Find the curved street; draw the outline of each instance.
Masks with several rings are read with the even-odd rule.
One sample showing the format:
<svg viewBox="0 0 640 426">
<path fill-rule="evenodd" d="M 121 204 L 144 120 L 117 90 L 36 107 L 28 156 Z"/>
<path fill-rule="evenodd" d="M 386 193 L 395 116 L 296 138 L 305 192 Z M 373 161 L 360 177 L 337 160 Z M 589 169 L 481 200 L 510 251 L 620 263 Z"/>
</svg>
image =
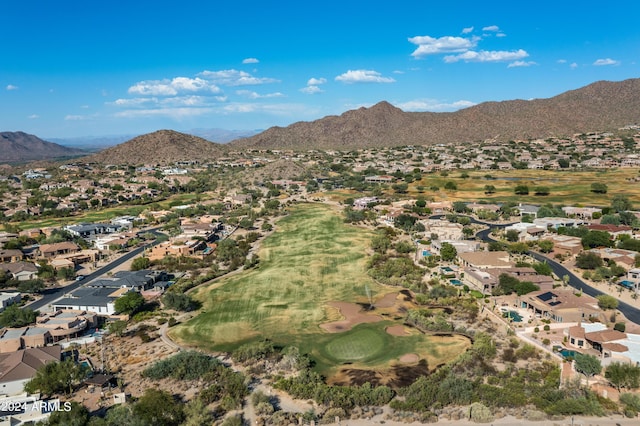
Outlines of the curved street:
<svg viewBox="0 0 640 426">
<path fill-rule="evenodd" d="M 554 274 L 558 277 L 562 277 L 566 275 L 569 277 L 568 285 L 585 293 L 590 296 L 595 297 L 599 295 L 606 294 L 588 284 L 560 263 L 540 253 L 528 250 L 527 254 L 540 262 L 546 262 L 551 268 Z M 640 325 L 640 309 L 630 305 L 627 303 L 619 300 L 618 310 L 630 321 L 636 324 Z M 478 232 L 475 236 L 488 243 L 495 240 L 489 236 L 492 228 L 504 228 L 511 224 L 495 224 L 479 221 L 472 217 L 468 216 L 473 223 L 488 226 L 488 228 Z"/>
</svg>

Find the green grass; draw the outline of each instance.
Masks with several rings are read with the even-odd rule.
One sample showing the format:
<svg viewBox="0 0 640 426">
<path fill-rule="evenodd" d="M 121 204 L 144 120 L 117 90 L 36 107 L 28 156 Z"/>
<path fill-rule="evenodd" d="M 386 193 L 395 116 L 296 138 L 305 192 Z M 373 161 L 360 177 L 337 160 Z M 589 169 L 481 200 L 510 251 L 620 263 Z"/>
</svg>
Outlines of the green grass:
<svg viewBox="0 0 640 426">
<path fill-rule="evenodd" d="M 349 332 L 341 333 L 329 341 L 324 350 L 328 357 L 342 362 L 347 361 L 364 361 L 376 357 L 380 352 L 384 350 L 385 344 L 389 339 L 384 336 L 385 332 L 369 328 L 357 327 Z"/>
<path fill-rule="evenodd" d="M 312 354 L 320 371 L 327 372 L 338 365 L 350 363 L 366 366 L 383 366 L 407 352 L 425 353 L 437 365 L 462 352 L 469 342 L 455 340 L 455 350 L 440 350 L 431 337 L 418 334 L 399 337 L 389 335 L 384 328 L 395 323 L 388 321 L 359 325 L 344 333 L 328 333 L 319 326 L 324 323 L 337 320 L 335 309 L 327 309 L 330 301 L 367 302 L 366 286 L 377 298 L 394 289 L 383 287 L 373 281 L 366 273 L 366 255 L 372 235 L 371 231 L 344 224 L 339 214 L 327 206 L 316 204 L 297 205 L 289 215 L 278 222 L 276 232 L 264 240 L 259 251 L 260 263 L 258 268 L 227 277 L 196 290 L 193 296 L 203 303 L 203 310 L 193 319 L 172 329 L 170 336 L 182 343 L 214 351 L 232 351 L 243 343 L 266 338 L 278 345 L 296 345 L 305 353 Z"/>
</svg>

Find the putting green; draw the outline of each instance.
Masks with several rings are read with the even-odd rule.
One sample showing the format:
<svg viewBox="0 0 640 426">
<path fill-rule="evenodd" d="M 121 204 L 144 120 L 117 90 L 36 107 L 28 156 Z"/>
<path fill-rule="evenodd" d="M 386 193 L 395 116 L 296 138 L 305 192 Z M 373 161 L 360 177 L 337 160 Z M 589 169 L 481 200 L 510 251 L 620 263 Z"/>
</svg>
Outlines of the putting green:
<svg viewBox="0 0 640 426">
<path fill-rule="evenodd" d="M 358 361 L 365 361 L 369 359 L 377 357 L 383 351 L 386 340 L 380 331 L 372 329 L 360 329 L 341 334 L 329 342 L 324 349 L 327 356 L 339 362 Z"/>
</svg>

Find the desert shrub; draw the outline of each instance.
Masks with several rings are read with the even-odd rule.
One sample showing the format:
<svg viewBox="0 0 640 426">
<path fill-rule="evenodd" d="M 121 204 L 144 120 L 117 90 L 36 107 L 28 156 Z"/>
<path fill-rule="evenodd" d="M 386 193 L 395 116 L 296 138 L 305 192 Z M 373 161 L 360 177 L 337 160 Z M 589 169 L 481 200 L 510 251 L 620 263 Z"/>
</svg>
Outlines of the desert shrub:
<svg viewBox="0 0 640 426">
<path fill-rule="evenodd" d="M 489 408 L 482 404 L 475 401 L 469 408 L 469 412 L 468 417 L 472 421 L 478 423 L 488 423 L 494 420 L 494 416 Z"/>
<path fill-rule="evenodd" d="M 194 351 L 184 351 L 164 360 L 158 361 L 143 371 L 142 376 L 157 380 L 169 377 L 179 380 L 195 380 L 200 378 L 222 364 L 217 358 Z"/>
</svg>

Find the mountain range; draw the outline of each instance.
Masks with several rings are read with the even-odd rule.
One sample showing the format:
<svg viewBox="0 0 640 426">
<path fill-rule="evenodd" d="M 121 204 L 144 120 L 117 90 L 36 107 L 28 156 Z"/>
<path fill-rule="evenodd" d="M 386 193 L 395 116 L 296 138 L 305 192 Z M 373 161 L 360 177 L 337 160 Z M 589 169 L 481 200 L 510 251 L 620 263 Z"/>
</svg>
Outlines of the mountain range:
<svg viewBox="0 0 640 426">
<path fill-rule="evenodd" d="M 510 140 L 570 136 L 576 133 L 614 130 L 623 126 L 640 122 L 640 79 L 631 79 L 618 82 L 602 81 L 546 99 L 487 102 L 454 112 L 446 113 L 420 112 L 404 112 L 386 102 L 380 102 L 372 107 L 348 111 L 339 116 L 330 116 L 311 122 L 298 122 L 286 127 L 273 127 L 255 136 L 232 142 L 234 148 L 327 149 L 347 150 L 370 147 L 444 144 L 481 141 L 491 139 L 497 142 L 505 142 Z"/>
<path fill-rule="evenodd" d="M 75 148 L 66 147 L 55 143 L 45 141 L 33 135 L 22 132 L 0 132 L 0 162 L 5 162 L 9 163 L 45 160 L 83 155 L 85 151 Z"/>
<path fill-rule="evenodd" d="M 600 81 L 547 99 L 517 100 L 483 103 L 454 112 L 441 113 L 425 112 L 404 112 L 384 100 L 371 107 L 347 111 L 339 116 L 329 116 L 310 122 L 298 122 L 285 127 L 273 127 L 254 135 L 236 139 L 226 144 L 214 143 L 204 138 L 170 130 L 163 130 L 139 136 L 104 150 L 86 160 L 112 164 L 167 164 L 182 160 L 205 160 L 219 157 L 229 150 L 259 149 L 324 150 L 348 150 L 377 147 L 463 143 L 492 140 L 498 143 L 511 140 L 570 136 L 574 134 L 595 131 L 612 131 L 627 125 L 640 123 L 640 79 L 629 79 L 618 82 Z M 0 161 L 13 162 L 78 155 L 80 151 L 43 141 L 34 136 L 19 132 L 0 133 Z M 199 128 L 200 135 L 207 132 Z M 232 132 L 227 135 L 242 136 Z"/>
</svg>

